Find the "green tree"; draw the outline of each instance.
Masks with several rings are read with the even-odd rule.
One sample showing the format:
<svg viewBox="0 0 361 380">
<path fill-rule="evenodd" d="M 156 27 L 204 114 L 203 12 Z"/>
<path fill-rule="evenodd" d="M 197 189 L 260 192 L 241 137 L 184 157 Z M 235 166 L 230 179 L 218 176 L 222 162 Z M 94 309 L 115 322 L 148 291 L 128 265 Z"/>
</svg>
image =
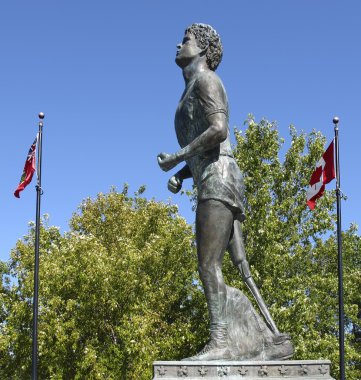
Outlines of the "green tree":
<svg viewBox="0 0 361 380">
<path fill-rule="evenodd" d="M 246 132 L 236 131 L 237 144 L 234 152 L 238 163 L 244 174 L 245 186 L 245 201 L 247 218 L 244 224 L 244 232 L 248 257 L 254 277 L 260 288 L 281 331 L 289 331 L 295 345 L 295 359 L 332 359 L 334 375 L 338 374 L 338 325 L 337 274 L 337 247 L 335 241 L 335 200 L 334 191 L 326 191 L 325 195 L 319 200 L 314 211 L 310 211 L 306 205 L 306 192 L 311 174 L 315 164 L 321 156 L 325 148 L 325 138 L 318 132 L 313 132 L 307 135 L 303 133 L 298 134 L 294 127 L 290 126 L 291 146 L 285 153 L 282 163 L 280 157 L 284 140 L 280 138 L 276 124 L 263 120 L 257 124 L 251 115 L 246 122 Z M 360 315 L 361 290 L 360 238 L 353 226 L 343 234 L 344 271 L 345 275 L 346 353 L 348 379 L 360 379 Z M 226 272 L 229 282 L 238 287 L 243 286 L 228 260 Z"/>
<path fill-rule="evenodd" d="M 141 197 L 142 189 L 133 197 L 128 196 L 126 186 L 122 193 L 99 194 L 95 200 L 86 199 L 71 219 L 69 232 L 64 234 L 44 223 L 41 230 L 41 249 L 39 346 L 41 379 L 150 379 L 152 360 L 179 359 L 197 351 L 208 337 L 205 300 L 199 285 L 192 229 L 177 213 L 175 206 L 155 202 Z M 334 378 L 338 375 L 337 249 L 335 237 L 335 203 L 333 190 L 325 192 L 312 213 L 305 205 L 306 189 L 315 164 L 325 149 L 325 139 L 320 133 L 300 134 L 290 126 L 291 147 L 286 151 L 275 124 L 264 120 L 258 123 L 250 116 L 245 133 L 236 130 L 235 156 L 245 178 L 245 203 L 247 218 L 243 227 L 248 257 L 254 277 L 281 331 L 290 332 L 294 343 L 296 359 L 332 359 Z M 34 228 L 32 224 L 28 235 L 17 243 L 8 266 L 0 265 L 0 272 L 3 278 L 0 289 L 0 378 L 19 379 L 29 378 L 30 365 L 33 276 Z M 343 235 L 347 378 L 352 380 L 361 379 L 361 254 L 361 240 L 353 224 Z M 227 283 L 248 292 L 227 255 L 224 270 Z"/>
<path fill-rule="evenodd" d="M 205 302 L 199 289 L 194 282 L 196 267 L 192 228 L 178 214 L 175 206 L 147 200 L 140 195 L 143 189 L 133 197 L 129 197 L 125 188 L 122 193 L 99 194 L 95 200 L 86 199 L 71 219 L 69 232 L 62 235 L 57 227 L 41 226 L 39 313 L 39 379 L 151 379 L 151 365 L 154 360 L 182 358 L 191 350 L 195 350 L 199 340 L 198 329 L 201 335 L 206 335 Z M 1 296 L 2 307 L 0 317 L 1 338 L 0 343 L 0 378 L 23 379 L 30 377 L 32 301 L 33 279 L 34 226 L 30 227 L 29 235 L 19 241 L 11 254 L 10 274 L 15 280 L 3 286 Z M 5 277 L 7 268 L 2 268 Z"/>
</svg>

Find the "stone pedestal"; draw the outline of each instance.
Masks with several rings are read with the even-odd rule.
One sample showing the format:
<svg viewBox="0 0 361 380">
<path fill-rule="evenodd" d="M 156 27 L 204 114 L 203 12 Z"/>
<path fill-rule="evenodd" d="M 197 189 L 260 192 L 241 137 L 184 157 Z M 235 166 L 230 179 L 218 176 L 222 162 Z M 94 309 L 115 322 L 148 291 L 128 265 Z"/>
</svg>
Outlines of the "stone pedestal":
<svg viewBox="0 0 361 380">
<path fill-rule="evenodd" d="M 330 361 L 326 360 L 286 360 L 282 361 L 197 361 L 157 361 L 153 363 L 153 380 L 178 380 L 182 379 L 193 380 L 213 380 L 217 379 L 232 380 L 261 380 L 270 379 L 275 380 L 279 379 L 298 380 L 334 380 L 330 375 Z"/>
</svg>

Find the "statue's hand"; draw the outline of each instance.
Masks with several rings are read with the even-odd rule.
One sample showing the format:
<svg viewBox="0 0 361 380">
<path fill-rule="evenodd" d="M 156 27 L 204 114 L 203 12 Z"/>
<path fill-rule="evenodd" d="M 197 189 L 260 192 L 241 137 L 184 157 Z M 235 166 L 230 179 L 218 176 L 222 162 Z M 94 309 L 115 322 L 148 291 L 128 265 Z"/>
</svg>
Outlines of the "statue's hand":
<svg viewBox="0 0 361 380">
<path fill-rule="evenodd" d="M 179 192 L 181 190 L 182 186 L 182 181 L 179 177 L 175 176 L 173 176 L 169 179 L 168 184 L 168 190 L 175 194 Z"/>
<path fill-rule="evenodd" d="M 175 167 L 178 163 L 178 162 L 175 155 L 174 154 L 160 153 L 157 157 L 158 163 L 161 169 L 166 172 L 170 170 Z"/>
</svg>

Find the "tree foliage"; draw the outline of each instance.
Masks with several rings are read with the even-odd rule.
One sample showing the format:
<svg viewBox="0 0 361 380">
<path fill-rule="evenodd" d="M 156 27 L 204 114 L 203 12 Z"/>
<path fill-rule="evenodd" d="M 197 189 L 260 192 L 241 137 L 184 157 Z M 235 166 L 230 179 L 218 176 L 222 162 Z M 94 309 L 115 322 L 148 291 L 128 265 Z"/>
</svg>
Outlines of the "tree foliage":
<svg viewBox="0 0 361 380">
<path fill-rule="evenodd" d="M 151 379 L 151 365 L 154 360 L 182 358 L 197 344 L 199 337 L 195 332 L 200 325 L 200 334 L 206 335 L 204 300 L 200 291 L 194 283 L 196 264 L 192 231 L 183 218 L 179 217 L 175 206 L 149 201 L 137 194 L 133 198 L 128 196 L 126 187 L 122 193 L 99 194 L 95 200 L 86 199 L 71 219 L 69 232 L 62 235 L 56 227 L 41 226 L 39 310 L 39 379 Z M 31 336 L 33 273 L 34 229 L 31 225 L 30 234 L 18 242 L 11 255 L 10 274 L 16 280 L 2 287 L 2 304 L 0 354 L 0 378 L 22 379 L 30 378 Z"/>
<path fill-rule="evenodd" d="M 144 199 L 142 187 L 132 198 L 125 187 L 121 194 L 114 190 L 83 202 L 70 221 L 70 231 L 62 235 L 57 227 L 48 226 L 45 219 L 41 229 L 39 335 L 40 379 L 113 379 L 142 380 L 151 378 L 151 365 L 154 360 L 177 360 L 196 352 L 208 337 L 205 299 L 198 285 L 197 265 L 192 228 L 178 214 L 175 206 Z M 338 346 L 337 247 L 335 235 L 335 196 L 332 190 L 326 191 L 312 213 L 306 206 L 306 192 L 310 176 L 325 147 L 325 138 L 318 132 L 300 133 L 290 126 L 291 147 L 286 149 L 275 124 L 264 120 L 257 122 L 249 116 L 245 132 L 236 131 L 235 157 L 244 174 L 246 219 L 243 228 L 248 257 L 253 275 L 280 330 L 290 333 L 295 346 L 295 359 L 332 359 L 334 378 L 338 377 Z M 34 228 L 31 224 L 28 236 L 17 242 L 8 265 L 0 262 L 0 378 L 17 380 L 30 377 Z M 361 379 L 361 240 L 355 224 L 343 232 L 344 281 L 347 378 L 353 380 Z M 226 255 L 224 270 L 226 282 L 247 292 L 241 278 Z"/>
<path fill-rule="evenodd" d="M 325 138 L 318 132 L 313 132 L 307 135 L 303 133 L 298 134 L 294 126 L 290 127 L 291 146 L 285 153 L 282 162 L 279 154 L 283 152 L 283 140 L 279 136 L 276 124 L 263 120 L 258 123 L 250 116 L 246 123 L 247 127 L 245 133 L 236 130 L 235 158 L 244 174 L 245 184 L 245 201 L 247 218 L 244 224 L 244 232 L 248 258 L 256 281 L 281 331 L 289 332 L 295 345 L 295 359 L 332 359 L 334 375 L 338 373 L 338 310 L 337 249 L 335 238 L 335 192 L 329 189 L 319 201 L 314 211 L 310 211 L 306 205 L 306 191 L 315 164 L 321 156 L 325 148 Z M 361 379 L 360 305 L 361 299 L 360 291 L 361 287 L 360 240 L 355 226 L 351 226 L 343 235 L 345 313 L 347 374 L 349 379 Z M 229 281 L 238 287 L 242 286 L 228 262 Z"/>
</svg>

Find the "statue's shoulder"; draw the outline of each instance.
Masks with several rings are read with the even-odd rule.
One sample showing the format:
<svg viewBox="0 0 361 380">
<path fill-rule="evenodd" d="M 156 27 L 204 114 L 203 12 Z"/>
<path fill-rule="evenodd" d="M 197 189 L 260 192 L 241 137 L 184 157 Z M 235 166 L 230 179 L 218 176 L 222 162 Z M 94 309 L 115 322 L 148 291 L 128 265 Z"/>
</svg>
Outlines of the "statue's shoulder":
<svg viewBox="0 0 361 380">
<path fill-rule="evenodd" d="M 213 71 L 209 70 L 202 72 L 198 74 L 196 81 L 196 88 L 198 92 L 203 93 L 224 91 L 224 87 L 222 82 L 218 75 Z"/>
<path fill-rule="evenodd" d="M 198 85 L 205 85 L 213 83 L 218 83 L 222 84 L 222 82 L 218 75 L 213 71 L 209 70 L 207 70 L 199 73 L 196 80 Z"/>
</svg>

